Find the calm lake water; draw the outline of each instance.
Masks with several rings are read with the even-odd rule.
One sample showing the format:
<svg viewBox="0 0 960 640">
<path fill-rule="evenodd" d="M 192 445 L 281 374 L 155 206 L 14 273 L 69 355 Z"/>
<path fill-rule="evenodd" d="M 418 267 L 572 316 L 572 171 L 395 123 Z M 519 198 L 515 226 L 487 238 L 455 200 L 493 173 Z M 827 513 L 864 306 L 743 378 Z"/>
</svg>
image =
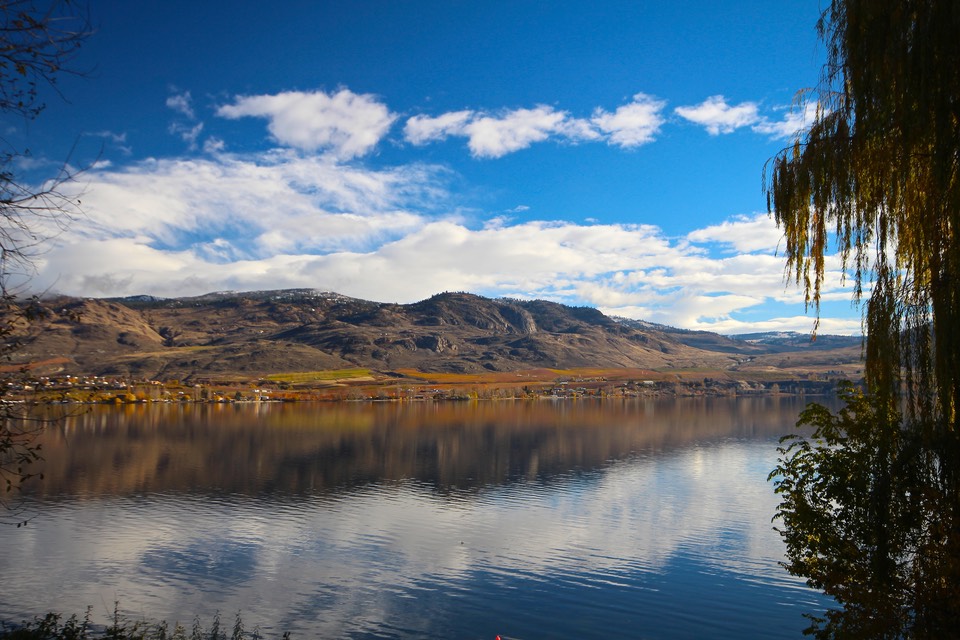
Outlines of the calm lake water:
<svg viewBox="0 0 960 640">
<path fill-rule="evenodd" d="M 0 619 L 17 620 L 51 611 L 82 613 L 89 606 L 101 621 L 117 602 L 131 616 L 208 625 L 217 610 L 230 622 L 239 609 L 247 625 L 277 636 L 286 629 L 299 638 L 539 638 L 800 638 L 804 612 L 821 612 L 828 602 L 778 567 L 784 548 L 770 521 L 778 501 L 765 477 L 775 464 L 777 437 L 791 431 L 805 400 L 787 397 L 741 399 L 302 405 L 297 404 L 149 406 L 93 409 L 44 434 L 45 480 L 31 484 L 28 527 L 0 529 Z"/>
</svg>

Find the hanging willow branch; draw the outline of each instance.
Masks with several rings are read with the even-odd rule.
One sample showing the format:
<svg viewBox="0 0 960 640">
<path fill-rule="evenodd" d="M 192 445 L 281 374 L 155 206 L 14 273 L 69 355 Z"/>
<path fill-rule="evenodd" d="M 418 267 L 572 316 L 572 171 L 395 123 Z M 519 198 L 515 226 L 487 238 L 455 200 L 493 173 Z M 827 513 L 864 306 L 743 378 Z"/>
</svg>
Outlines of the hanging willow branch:
<svg viewBox="0 0 960 640">
<path fill-rule="evenodd" d="M 893 400 L 905 382 L 909 388 L 913 415 L 942 429 L 955 430 L 960 397 L 960 211 L 960 3 L 950 0 L 833 0 L 817 25 L 828 55 L 818 91 L 811 97 L 819 103 L 815 122 L 794 144 L 771 160 L 764 174 L 769 209 L 784 232 L 788 275 L 805 289 L 807 302 L 819 312 L 827 252 L 832 241 L 854 279 L 856 300 L 866 297 L 864 323 L 867 334 L 867 380 L 873 392 Z"/>
</svg>

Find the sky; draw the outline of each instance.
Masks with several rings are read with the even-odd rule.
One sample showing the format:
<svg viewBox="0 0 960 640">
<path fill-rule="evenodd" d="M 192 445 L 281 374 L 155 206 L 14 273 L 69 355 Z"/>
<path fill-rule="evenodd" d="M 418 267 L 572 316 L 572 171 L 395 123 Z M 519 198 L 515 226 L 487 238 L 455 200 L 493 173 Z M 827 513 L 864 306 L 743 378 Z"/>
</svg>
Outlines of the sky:
<svg viewBox="0 0 960 640">
<path fill-rule="evenodd" d="M 731 334 L 773 330 L 812 331 L 815 321 L 801 290 L 785 278 L 782 235 L 767 211 L 763 167 L 809 121 L 809 107 L 796 100 L 818 80 L 824 51 L 815 34 L 819 0 L 551 1 L 358 0 L 354 1 L 89 0 L 93 32 L 72 66 L 82 73 L 63 75 L 36 121 L 6 121 L 7 137 L 31 150 L 21 169 L 39 184 L 65 164 L 81 173 L 62 189 L 82 202 L 65 228 L 48 229 L 28 285 L 35 291 L 94 297 L 199 295 L 210 292 L 310 288 L 381 302 L 411 303 L 445 291 L 465 291 L 495 298 L 545 299 L 673 326 Z M 824 292 L 819 333 L 860 333 L 860 315 L 835 257 Z"/>
</svg>

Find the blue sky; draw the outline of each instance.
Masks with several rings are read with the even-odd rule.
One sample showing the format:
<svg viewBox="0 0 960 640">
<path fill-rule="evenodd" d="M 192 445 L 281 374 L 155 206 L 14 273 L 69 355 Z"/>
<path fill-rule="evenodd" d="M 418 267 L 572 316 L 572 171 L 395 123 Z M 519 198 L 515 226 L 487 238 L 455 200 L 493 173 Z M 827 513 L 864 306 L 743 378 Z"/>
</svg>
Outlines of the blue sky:
<svg viewBox="0 0 960 640">
<path fill-rule="evenodd" d="M 70 190 L 81 194 L 82 213 L 47 243 L 31 287 L 83 296 L 196 295 L 212 291 L 310 287 L 383 302 L 412 302 L 442 291 L 468 291 L 493 297 L 543 298 L 686 328 L 736 333 L 758 330 L 812 330 L 801 292 L 784 282 L 779 233 L 767 214 L 761 179 L 764 164 L 804 125 L 805 109 L 794 104 L 797 92 L 816 84 L 823 55 L 814 27 L 819 14 L 818 1 L 528 2 L 327 1 L 230 2 L 90 0 L 91 17 L 97 29 L 76 61 L 84 76 L 63 78 L 38 121 L 9 125 L 31 150 L 30 175 L 39 181 L 64 161 L 86 169 Z M 859 314 L 837 276 L 826 290 L 821 332 L 858 333 Z"/>
</svg>

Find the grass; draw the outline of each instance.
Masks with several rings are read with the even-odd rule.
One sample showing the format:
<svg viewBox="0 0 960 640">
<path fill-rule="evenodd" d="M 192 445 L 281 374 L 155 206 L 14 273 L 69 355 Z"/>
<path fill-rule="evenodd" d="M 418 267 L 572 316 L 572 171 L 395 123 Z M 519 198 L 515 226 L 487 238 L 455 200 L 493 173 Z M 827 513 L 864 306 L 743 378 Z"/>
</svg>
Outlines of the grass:
<svg viewBox="0 0 960 640">
<path fill-rule="evenodd" d="M 239 612 L 232 626 L 224 626 L 219 613 L 215 614 L 211 625 L 205 629 L 196 617 L 189 630 L 178 622 L 171 629 L 166 621 L 154 624 L 143 621 L 131 621 L 121 615 L 116 604 L 112 621 L 106 626 L 92 624 L 90 607 L 82 618 L 74 614 L 65 620 L 61 614 L 49 613 L 45 616 L 13 626 L 0 621 L 0 640 L 96 640 L 100 639 L 119 640 L 258 640 L 264 639 L 258 628 L 246 632 Z M 291 638 L 289 631 L 282 634 L 284 640 Z"/>
<path fill-rule="evenodd" d="M 595 368 L 553 369 L 542 368 L 536 369 L 502 372 L 462 373 L 423 372 L 412 369 L 398 369 L 397 372 L 409 378 L 418 379 L 438 384 L 462 384 L 552 382 L 558 378 L 587 379 L 597 378 L 620 379 L 648 378 L 656 375 L 653 371 L 644 369 Z"/>
<path fill-rule="evenodd" d="M 489 381 L 493 374 L 480 374 L 448 373 L 442 372 L 432 373 L 422 372 L 411 369 L 401 369 L 396 372 L 405 376 L 430 382 L 451 384 L 460 383 L 476 383 Z"/>
<path fill-rule="evenodd" d="M 357 369 L 347 369 L 323 371 L 284 373 L 272 374 L 265 377 L 268 381 L 296 384 L 325 381 L 331 381 L 363 378 L 367 378 L 371 377 L 371 370 L 359 368 Z"/>
</svg>

